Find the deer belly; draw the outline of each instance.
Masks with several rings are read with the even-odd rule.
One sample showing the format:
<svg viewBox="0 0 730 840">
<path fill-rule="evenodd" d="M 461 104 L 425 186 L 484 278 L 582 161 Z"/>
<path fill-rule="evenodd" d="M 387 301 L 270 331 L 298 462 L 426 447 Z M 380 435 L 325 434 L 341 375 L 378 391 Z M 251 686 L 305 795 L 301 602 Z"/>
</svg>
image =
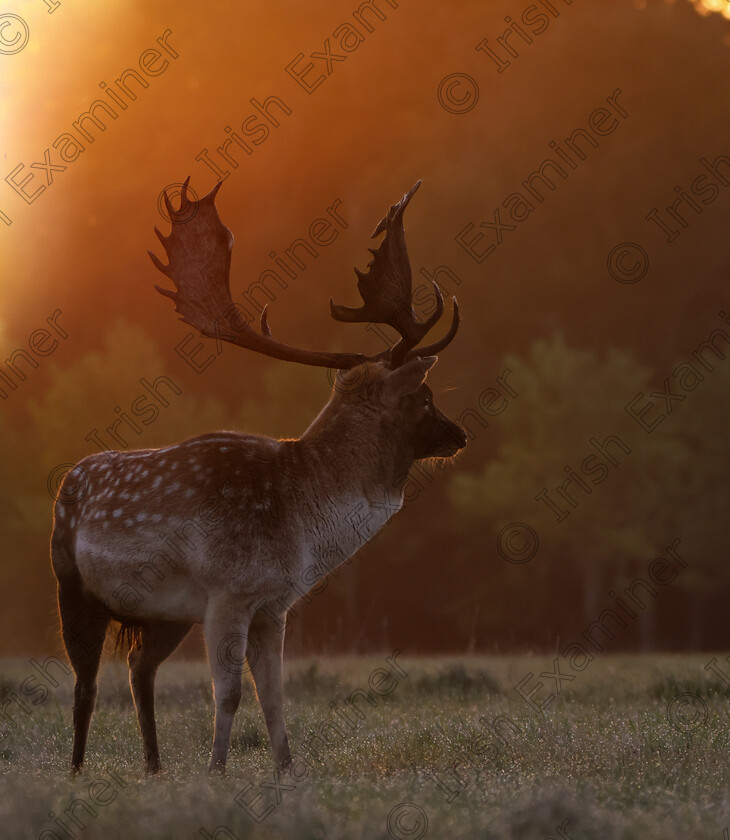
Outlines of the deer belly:
<svg viewBox="0 0 730 840">
<path fill-rule="evenodd" d="M 117 540 L 113 546 L 102 546 L 79 537 L 76 548 L 76 563 L 86 590 L 102 601 L 112 614 L 141 619 L 202 622 L 207 601 L 206 594 L 189 574 L 185 561 L 170 552 L 151 551 L 149 545 L 134 541 Z"/>
</svg>

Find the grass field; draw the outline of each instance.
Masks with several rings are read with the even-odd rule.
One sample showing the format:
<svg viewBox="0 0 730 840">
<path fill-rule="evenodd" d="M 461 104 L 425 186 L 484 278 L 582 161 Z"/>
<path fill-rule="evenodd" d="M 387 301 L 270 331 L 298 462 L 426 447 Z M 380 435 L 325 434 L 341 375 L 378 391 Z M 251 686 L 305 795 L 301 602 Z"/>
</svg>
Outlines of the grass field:
<svg viewBox="0 0 730 840">
<path fill-rule="evenodd" d="M 72 679 L 54 666 L 47 670 L 60 683 L 38 706 L 18 688 L 34 670 L 27 660 L 0 662 L 3 697 L 19 697 L 2 706 L 15 725 L 0 720 L 1 838 L 132 840 L 136 838 L 265 838 L 391 840 L 482 838 L 609 840 L 616 838 L 669 838 L 725 840 L 730 836 L 730 694 L 722 679 L 704 668 L 711 655 L 603 656 L 568 683 L 545 711 L 537 711 L 513 689 L 527 673 L 554 672 L 551 657 L 420 658 L 399 654 L 389 680 L 378 669 L 387 668 L 386 653 L 379 657 L 287 662 L 286 714 L 295 760 L 291 775 L 281 775 L 278 789 L 262 716 L 248 679 L 235 725 L 227 777 L 209 777 L 206 771 L 212 734 L 212 696 L 206 664 L 175 661 L 162 666 L 158 677 L 157 714 L 164 772 L 154 779 L 143 776 L 141 744 L 123 662 L 110 660 L 103 666 L 100 692 L 83 775 L 73 780 L 67 770 L 72 738 L 71 713 Z M 555 690 L 554 679 L 538 678 L 545 684 L 536 702 Z M 364 696 L 370 678 L 379 692 Z"/>
</svg>

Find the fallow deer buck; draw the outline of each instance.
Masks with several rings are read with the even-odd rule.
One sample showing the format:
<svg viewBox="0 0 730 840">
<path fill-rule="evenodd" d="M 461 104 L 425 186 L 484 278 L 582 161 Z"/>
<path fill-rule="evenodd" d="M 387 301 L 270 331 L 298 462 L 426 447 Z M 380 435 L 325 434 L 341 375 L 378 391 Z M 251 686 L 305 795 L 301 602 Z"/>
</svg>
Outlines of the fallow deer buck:
<svg viewBox="0 0 730 840">
<path fill-rule="evenodd" d="M 97 693 L 97 673 L 109 619 L 134 632 L 128 659 L 131 687 L 144 746 L 147 772 L 161 769 L 153 709 L 156 668 L 179 644 L 194 624 L 202 622 L 214 688 L 215 718 L 210 770 L 225 770 L 234 714 L 239 704 L 244 660 L 247 656 L 277 762 L 284 767 L 292 760 L 282 710 L 283 628 L 287 611 L 303 592 L 360 548 L 402 504 L 402 486 L 413 463 L 421 458 L 450 458 L 466 445 L 466 433 L 436 408 L 425 379 L 439 352 L 454 338 L 460 320 L 455 299 L 451 327 L 442 339 L 419 349 L 418 345 L 443 314 L 443 298 L 434 282 L 437 310 L 426 322 L 418 322 L 411 304 L 411 272 L 404 239 L 403 214 L 420 181 L 390 210 L 372 235 L 386 234 L 364 274 L 356 270 L 363 304 L 358 310 L 329 303 L 336 321 L 387 323 L 401 335 L 396 344 L 376 356 L 325 353 L 287 346 L 273 339 L 263 309 L 260 333 L 240 322 L 228 288 L 233 236 L 220 220 L 214 200 L 221 184 L 197 202 L 188 198 L 186 180 L 177 211 L 164 193 L 172 225 L 167 238 L 154 228 L 170 259 L 166 266 L 150 251 L 154 265 L 174 282 L 177 291 L 156 288 L 173 300 L 182 320 L 207 335 L 279 359 L 336 369 L 336 385 L 326 406 L 299 439 L 279 440 L 233 432 L 208 433 L 166 448 L 93 454 L 81 460 L 65 478 L 55 505 L 51 550 L 64 642 L 75 673 L 73 769 L 80 770 Z M 138 581 L 149 594 L 141 600 L 120 597 L 129 581 Z"/>
</svg>

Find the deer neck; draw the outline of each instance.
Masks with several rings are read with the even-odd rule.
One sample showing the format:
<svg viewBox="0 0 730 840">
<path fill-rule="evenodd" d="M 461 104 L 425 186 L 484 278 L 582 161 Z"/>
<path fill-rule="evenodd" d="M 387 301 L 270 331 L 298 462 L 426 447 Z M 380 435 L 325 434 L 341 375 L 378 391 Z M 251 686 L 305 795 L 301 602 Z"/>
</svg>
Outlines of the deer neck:
<svg viewBox="0 0 730 840">
<path fill-rule="evenodd" d="M 365 414 L 355 416 L 328 405 L 299 440 L 293 442 L 302 461 L 303 472 L 308 476 L 310 497 L 320 510 L 337 508 L 336 517 L 353 527 L 353 522 L 361 516 L 369 517 L 371 529 L 377 525 L 381 527 L 402 504 L 402 487 L 413 460 L 409 448 L 376 419 Z M 373 534 L 368 534 L 363 541 L 367 541 Z"/>
</svg>

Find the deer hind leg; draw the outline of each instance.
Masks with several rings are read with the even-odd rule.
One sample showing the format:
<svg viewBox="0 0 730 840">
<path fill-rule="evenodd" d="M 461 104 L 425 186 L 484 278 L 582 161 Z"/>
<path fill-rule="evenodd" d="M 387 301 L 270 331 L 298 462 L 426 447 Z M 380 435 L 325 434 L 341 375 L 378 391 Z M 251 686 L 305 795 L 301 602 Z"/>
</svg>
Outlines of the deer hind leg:
<svg viewBox="0 0 730 840">
<path fill-rule="evenodd" d="M 190 623 L 159 621 L 144 625 L 141 631 L 139 642 L 130 649 L 128 659 L 130 684 L 144 747 L 146 772 L 156 773 L 161 770 L 154 712 L 154 683 L 157 670 L 162 661 L 172 653 L 192 627 Z"/>
<path fill-rule="evenodd" d="M 108 613 L 102 603 L 85 595 L 80 577 L 74 574 L 59 579 L 58 598 L 64 643 L 75 674 L 74 705 L 73 710 L 74 738 L 72 756 L 72 769 L 77 772 L 82 768 L 90 722 L 97 696 L 97 675 L 108 622 Z"/>
<path fill-rule="evenodd" d="M 215 708 L 214 738 L 209 770 L 224 773 L 226 764 L 234 716 L 240 702 L 243 667 L 246 655 L 248 630 L 250 615 L 223 603 L 213 603 L 209 604 L 204 623 L 205 639 L 213 683 Z"/>
<path fill-rule="evenodd" d="M 281 615 L 281 623 L 277 626 L 271 618 L 262 611 L 254 616 L 249 632 L 248 662 L 254 679 L 257 694 L 265 719 L 274 756 L 281 767 L 285 767 L 292 761 L 283 714 L 283 652 L 285 615 Z"/>
</svg>

